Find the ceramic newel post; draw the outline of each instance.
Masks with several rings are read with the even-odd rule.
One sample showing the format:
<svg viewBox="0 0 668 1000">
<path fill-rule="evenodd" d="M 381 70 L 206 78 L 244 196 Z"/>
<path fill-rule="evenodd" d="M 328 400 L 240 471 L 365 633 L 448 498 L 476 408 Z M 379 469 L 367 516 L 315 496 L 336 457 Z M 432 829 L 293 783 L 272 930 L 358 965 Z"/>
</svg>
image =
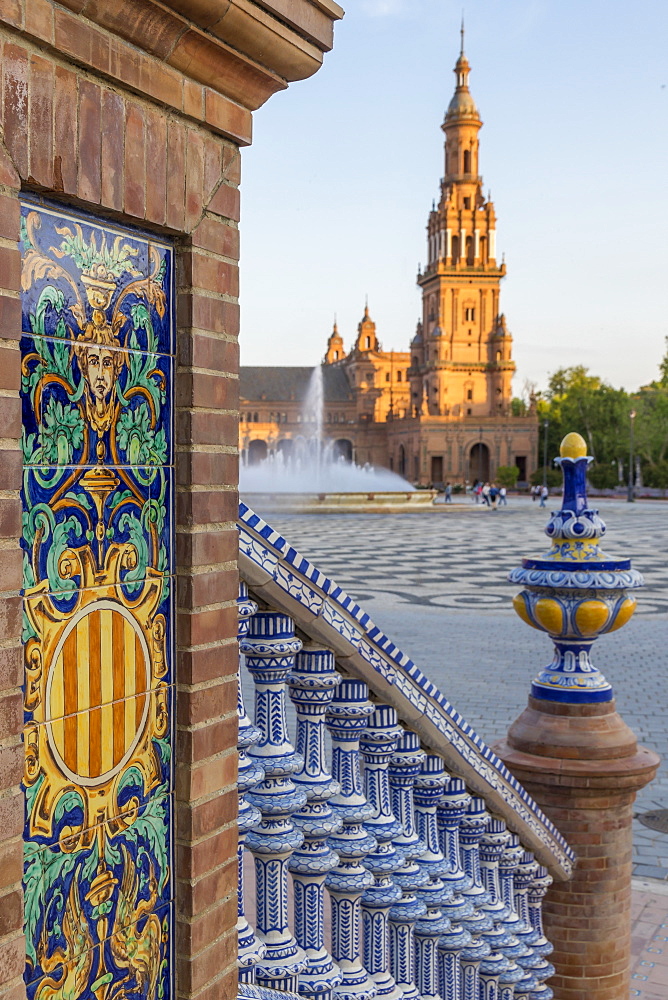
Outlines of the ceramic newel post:
<svg viewBox="0 0 668 1000">
<path fill-rule="evenodd" d="M 494 749 L 580 854 L 572 880 L 549 888 L 543 879 L 539 892 L 547 891 L 543 912 L 547 935 L 554 944 L 555 975 L 548 988 L 544 981 L 552 970 L 541 947 L 542 930 L 516 931 L 518 939 L 532 949 L 533 959 L 517 958 L 538 987 L 529 995 L 546 1000 L 551 990 L 572 1000 L 628 1000 L 630 967 L 631 824 L 634 795 L 654 776 L 659 762 L 657 755 L 639 746 L 633 733 L 616 712 L 612 686 L 590 656 L 593 642 L 627 624 L 636 606 L 632 592 L 643 583 L 628 559 L 607 555 L 600 546 L 607 527 L 597 511 L 589 507 L 586 492 L 587 467 L 591 461 L 584 438 L 572 432 L 563 439 L 559 461 L 564 477 L 563 502 L 545 528 L 552 547 L 539 558 L 527 558 L 508 578 L 523 588 L 514 601 L 514 608 L 525 623 L 548 634 L 554 645 L 553 661 L 539 671 L 531 687 L 528 706 L 511 727 L 507 739 Z M 525 905 L 523 864 L 517 866 L 514 888 L 520 887 L 520 902 Z M 515 987 L 516 996 L 526 996 L 524 980 Z M 518 906 L 518 915 L 525 926 L 528 913 Z M 573 927 L 587 929 L 581 936 L 573 936 Z"/>
</svg>

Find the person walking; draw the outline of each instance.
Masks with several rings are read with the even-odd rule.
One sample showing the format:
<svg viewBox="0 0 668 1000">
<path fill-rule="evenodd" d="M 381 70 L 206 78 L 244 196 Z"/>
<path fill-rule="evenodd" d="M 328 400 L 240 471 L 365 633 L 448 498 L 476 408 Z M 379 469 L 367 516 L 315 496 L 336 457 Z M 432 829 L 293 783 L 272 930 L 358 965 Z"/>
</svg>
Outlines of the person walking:
<svg viewBox="0 0 668 1000">
<path fill-rule="evenodd" d="M 507 506 L 507 492 L 506 487 L 502 485 L 499 489 L 498 500 L 498 504 L 499 508 L 502 505 Z"/>
<path fill-rule="evenodd" d="M 486 482 L 482 487 L 481 492 L 482 500 L 489 508 L 490 504 L 490 488 L 489 483 Z"/>
<path fill-rule="evenodd" d="M 447 482 L 445 486 L 445 498 L 444 502 L 447 504 L 452 502 L 452 487 L 450 483 L 451 482 Z"/>
<path fill-rule="evenodd" d="M 497 503 L 499 492 L 498 488 L 496 486 L 493 482 L 490 487 L 489 494 L 489 499 L 492 509 L 496 511 L 497 507 Z"/>
<path fill-rule="evenodd" d="M 540 506 L 545 508 L 547 498 L 549 494 L 548 486 L 544 485 L 540 489 Z"/>
</svg>

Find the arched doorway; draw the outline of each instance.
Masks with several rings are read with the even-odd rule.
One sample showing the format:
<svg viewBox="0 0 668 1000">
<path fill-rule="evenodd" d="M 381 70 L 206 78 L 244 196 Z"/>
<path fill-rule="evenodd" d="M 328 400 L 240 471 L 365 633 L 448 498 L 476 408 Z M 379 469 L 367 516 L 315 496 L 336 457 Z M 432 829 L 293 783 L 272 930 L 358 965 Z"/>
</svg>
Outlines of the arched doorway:
<svg viewBox="0 0 668 1000">
<path fill-rule="evenodd" d="M 400 444 L 398 451 L 398 474 L 405 478 L 406 472 L 406 456 L 404 446 Z"/>
<path fill-rule="evenodd" d="M 490 474 L 490 458 L 488 446 L 483 442 L 476 442 L 469 451 L 469 474 L 468 478 L 472 482 L 476 480 L 488 481 Z"/>
<path fill-rule="evenodd" d="M 338 439 L 334 441 L 332 453 L 334 460 L 342 460 L 348 463 L 352 463 L 353 457 L 353 451 L 352 442 L 347 439 Z"/>
<path fill-rule="evenodd" d="M 249 466 L 257 465 L 267 458 L 267 445 L 265 441 L 261 439 L 254 439 L 249 443 L 248 450 L 248 462 Z"/>
</svg>

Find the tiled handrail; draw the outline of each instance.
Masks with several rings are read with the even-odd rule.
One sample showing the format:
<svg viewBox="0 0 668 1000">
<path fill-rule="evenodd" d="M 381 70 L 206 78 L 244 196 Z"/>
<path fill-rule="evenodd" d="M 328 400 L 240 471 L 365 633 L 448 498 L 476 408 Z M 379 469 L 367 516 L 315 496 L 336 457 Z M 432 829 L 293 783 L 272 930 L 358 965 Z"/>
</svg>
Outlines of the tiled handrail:
<svg viewBox="0 0 668 1000">
<path fill-rule="evenodd" d="M 424 749 L 441 757 L 451 774 L 462 778 L 470 791 L 482 798 L 490 811 L 503 820 L 509 830 L 517 834 L 525 848 L 557 879 L 566 879 L 571 875 L 575 856 L 564 839 L 517 780 L 421 670 L 375 626 L 368 615 L 336 583 L 325 576 L 245 504 L 241 502 L 239 521 L 240 544 L 239 559 L 241 577 L 259 600 L 291 617 L 303 633 L 334 652 L 337 664 L 345 674 L 364 681 L 377 699 L 392 707 L 405 727 L 418 733 Z"/>
</svg>

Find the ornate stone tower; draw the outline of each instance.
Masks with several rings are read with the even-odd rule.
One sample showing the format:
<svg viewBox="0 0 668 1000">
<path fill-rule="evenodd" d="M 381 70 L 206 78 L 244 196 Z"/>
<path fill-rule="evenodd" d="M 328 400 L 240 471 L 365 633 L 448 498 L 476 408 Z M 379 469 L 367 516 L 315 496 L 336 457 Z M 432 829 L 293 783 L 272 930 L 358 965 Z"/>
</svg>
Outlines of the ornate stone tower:
<svg viewBox="0 0 668 1000">
<path fill-rule="evenodd" d="M 507 415 L 511 397 L 511 381 L 515 366 L 511 358 L 511 337 L 499 312 L 499 286 L 506 267 L 496 261 L 496 218 L 493 203 L 483 196 L 479 162 L 479 132 L 482 122 L 468 86 L 469 64 L 464 53 L 464 34 L 462 26 L 462 47 L 455 67 L 456 87 L 442 126 L 445 136 L 445 168 L 438 205 L 434 204 L 428 220 L 428 264 L 418 278 L 423 297 L 422 335 L 413 341 L 411 373 L 412 400 L 418 407 L 426 396 L 429 415 L 478 418 Z"/>
</svg>

